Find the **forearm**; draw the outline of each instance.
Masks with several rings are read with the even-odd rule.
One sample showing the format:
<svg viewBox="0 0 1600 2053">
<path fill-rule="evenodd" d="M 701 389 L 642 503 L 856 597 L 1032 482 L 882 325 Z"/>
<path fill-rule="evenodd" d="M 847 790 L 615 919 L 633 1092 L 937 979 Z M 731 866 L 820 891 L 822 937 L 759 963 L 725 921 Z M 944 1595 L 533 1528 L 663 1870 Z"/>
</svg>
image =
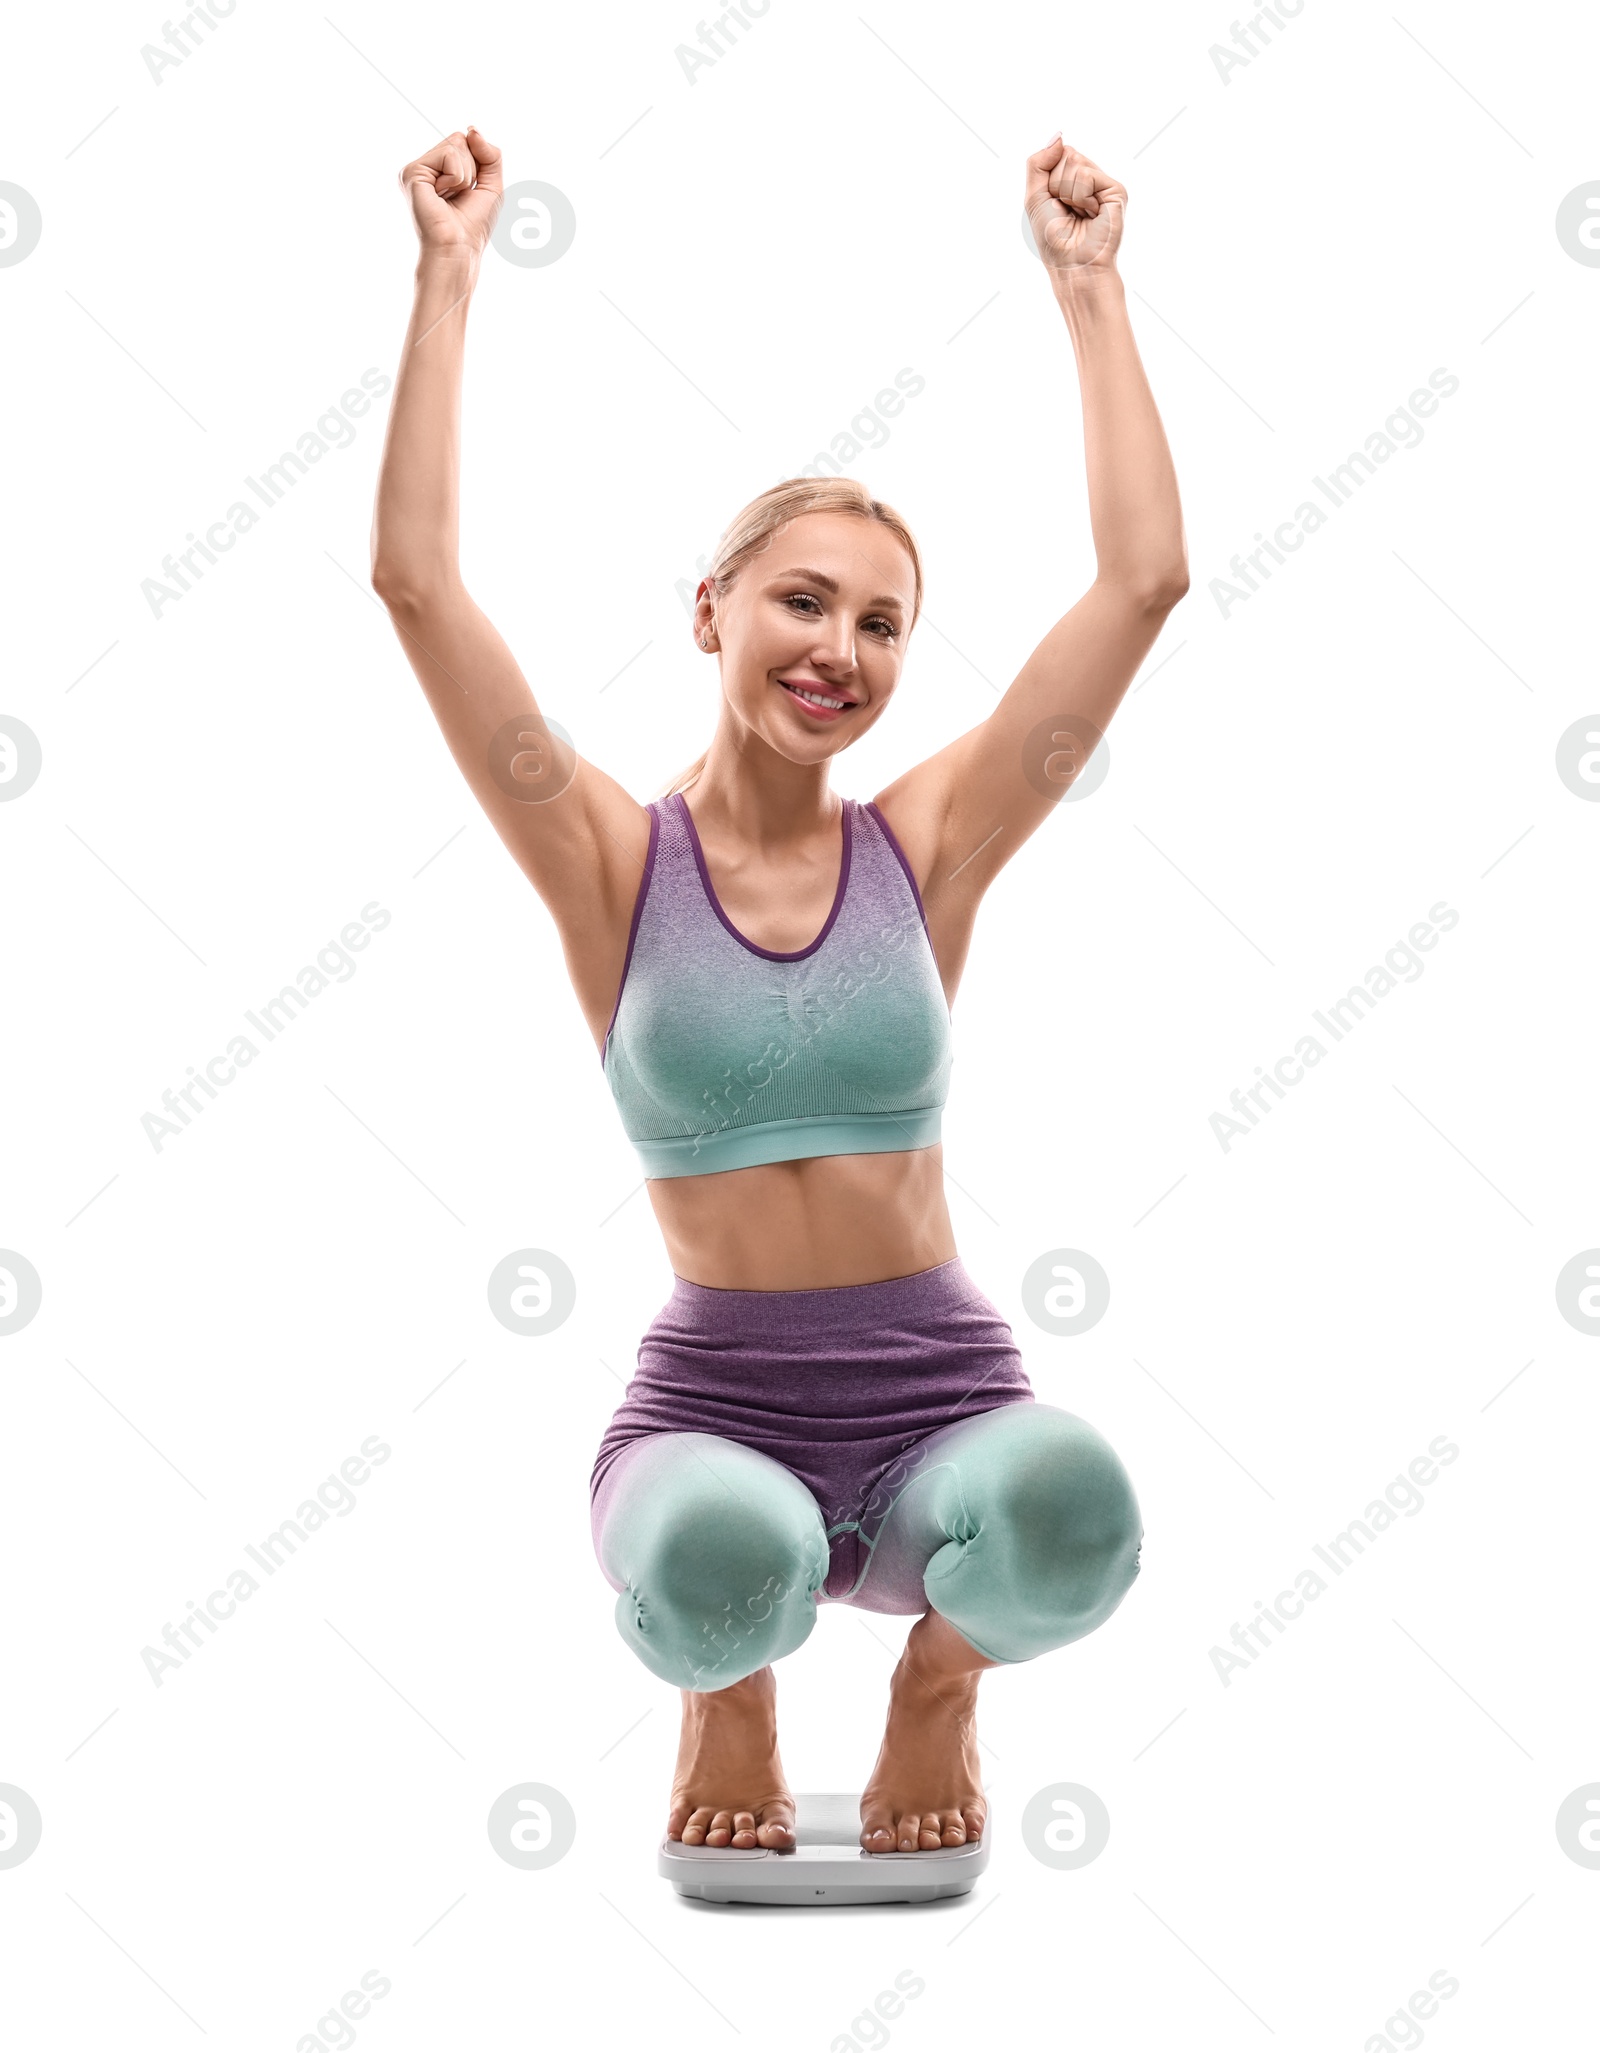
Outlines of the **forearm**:
<svg viewBox="0 0 1600 2053">
<path fill-rule="evenodd" d="M 1082 399 L 1084 444 L 1090 517 L 1099 579 L 1150 596 L 1177 598 L 1187 586 L 1187 562 L 1178 485 L 1164 430 L 1139 355 L 1127 313 L 1125 286 L 1114 269 L 1088 277 L 1068 273 L 1053 279 L 1053 289 L 1072 338 Z"/>
<path fill-rule="evenodd" d="M 459 580 L 459 505 L 460 423 L 466 320 L 479 263 L 475 256 L 424 252 L 417 265 L 413 309 L 401 353 L 379 475 L 372 532 L 372 570 L 375 589 L 398 594 Z"/>
</svg>

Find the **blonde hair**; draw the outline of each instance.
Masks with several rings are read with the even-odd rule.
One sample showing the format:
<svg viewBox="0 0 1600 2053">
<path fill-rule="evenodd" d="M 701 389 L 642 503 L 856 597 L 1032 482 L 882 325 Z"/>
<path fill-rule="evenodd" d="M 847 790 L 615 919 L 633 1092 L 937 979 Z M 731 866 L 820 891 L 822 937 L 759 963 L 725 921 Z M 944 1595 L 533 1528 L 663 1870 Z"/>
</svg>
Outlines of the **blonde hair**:
<svg viewBox="0 0 1600 2053">
<path fill-rule="evenodd" d="M 905 548 L 912 561 L 914 576 L 912 628 L 920 612 L 923 593 L 923 572 L 918 548 L 909 527 L 893 507 L 873 497 L 865 486 L 850 477 L 791 478 L 774 485 L 746 505 L 721 534 L 705 577 L 722 597 L 732 589 L 746 564 L 768 547 L 779 530 L 803 514 L 822 511 L 842 513 L 877 522 L 887 528 Z M 704 770 L 709 748 L 654 796 L 662 799 L 690 786 Z"/>
</svg>

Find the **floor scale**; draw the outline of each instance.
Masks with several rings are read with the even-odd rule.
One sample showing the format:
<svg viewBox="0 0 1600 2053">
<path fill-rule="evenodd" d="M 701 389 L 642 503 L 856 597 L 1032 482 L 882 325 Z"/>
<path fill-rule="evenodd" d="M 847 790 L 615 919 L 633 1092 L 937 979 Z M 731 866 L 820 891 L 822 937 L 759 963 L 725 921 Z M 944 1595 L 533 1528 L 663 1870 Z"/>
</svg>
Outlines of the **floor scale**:
<svg viewBox="0 0 1600 2053">
<path fill-rule="evenodd" d="M 795 1847 L 784 1851 L 691 1845 L 664 1838 L 658 1854 L 658 1870 L 681 1895 L 715 1903 L 795 1906 L 921 1903 L 966 1894 L 989 1862 L 989 1824 L 976 1844 L 901 1853 L 869 1853 L 860 1846 L 860 1797 L 847 1794 L 798 1794 L 795 1798 Z"/>
</svg>

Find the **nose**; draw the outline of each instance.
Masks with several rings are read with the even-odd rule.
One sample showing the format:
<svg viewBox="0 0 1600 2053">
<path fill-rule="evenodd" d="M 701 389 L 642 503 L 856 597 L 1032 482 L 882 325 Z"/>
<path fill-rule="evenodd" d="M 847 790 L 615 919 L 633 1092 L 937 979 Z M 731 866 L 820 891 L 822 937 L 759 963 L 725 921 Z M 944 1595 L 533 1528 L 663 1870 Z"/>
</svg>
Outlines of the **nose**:
<svg viewBox="0 0 1600 2053">
<path fill-rule="evenodd" d="M 818 667 L 842 676 L 853 670 L 856 658 L 854 625 L 847 616 L 841 616 L 826 624 L 826 632 L 820 632 L 813 649 L 812 660 Z"/>
</svg>

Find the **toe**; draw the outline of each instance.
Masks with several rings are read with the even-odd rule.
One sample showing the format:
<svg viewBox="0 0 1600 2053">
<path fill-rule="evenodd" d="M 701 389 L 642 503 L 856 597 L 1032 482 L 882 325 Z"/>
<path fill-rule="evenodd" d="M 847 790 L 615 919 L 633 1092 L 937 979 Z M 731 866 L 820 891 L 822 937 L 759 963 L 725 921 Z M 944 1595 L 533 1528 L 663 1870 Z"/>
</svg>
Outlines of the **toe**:
<svg viewBox="0 0 1600 2053">
<path fill-rule="evenodd" d="M 707 1845 L 726 1846 L 732 1838 L 732 1813 L 725 1809 L 715 1811 L 706 1839 Z"/>
<path fill-rule="evenodd" d="M 899 1851 L 916 1851 L 919 1843 L 920 1814 L 904 1814 L 898 1822 L 896 1844 Z"/>
<path fill-rule="evenodd" d="M 731 1843 L 734 1847 L 751 1848 L 757 1844 L 756 1823 L 754 1814 L 746 1809 L 733 1814 L 732 1822 L 733 1828 Z"/>
<path fill-rule="evenodd" d="M 968 1841 L 975 1841 L 981 1838 L 986 1822 L 986 1805 L 980 1801 L 964 1806 L 961 1814 L 965 1828 L 965 1836 Z"/>
<path fill-rule="evenodd" d="M 709 1807 L 700 1807 L 693 1810 L 683 1828 L 681 1835 L 683 1843 L 694 1845 L 705 1843 L 706 1834 L 711 1824 L 714 1814 Z"/>
<path fill-rule="evenodd" d="M 946 1846 L 958 1846 L 965 1843 L 966 1831 L 960 1813 L 956 1811 L 947 1811 L 942 1814 L 943 1829 L 940 1842 Z"/>
<path fill-rule="evenodd" d="M 787 1806 L 776 1806 L 757 1827 L 756 1838 L 761 1846 L 785 1851 L 794 1844 L 792 1813 Z"/>
<path fill-rule="evenodd" d="M 942 1845 L 942 1823 L 940 1813 L 922 1814 L 918 1839 L 919 1850 L 934 1850 Z"/>
<path fill-rule="evenodd" d="M 894 1850 L 895 1842 L 892 1813 L 880 1803 L 863 1803 L 861 1811 L 862 1828 L 860 1838 L 861 1847 L 870 1852 L 889 1852 Z"/>
</svg>

